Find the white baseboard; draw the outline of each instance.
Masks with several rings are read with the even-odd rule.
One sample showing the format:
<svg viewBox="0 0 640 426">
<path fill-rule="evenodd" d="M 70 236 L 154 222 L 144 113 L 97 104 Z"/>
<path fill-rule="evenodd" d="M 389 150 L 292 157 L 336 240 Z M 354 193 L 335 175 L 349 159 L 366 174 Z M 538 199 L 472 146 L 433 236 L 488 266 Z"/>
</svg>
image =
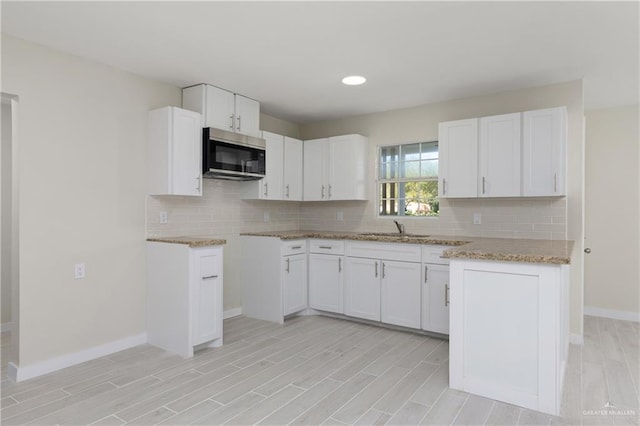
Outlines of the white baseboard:
<svg viewBox="0 0 640 426">
<path fill-rule="evenodd" d="M 227 310 L 223 312 L 223 319 L 226 319 L 242 315 L 242 309 L 241 307 L 239 308 L 234 308 Z"/>
<path fill-rule="evenodd" d="M 582 335 L 576 334 L 570 334 L 570 335 L 569 339 L 571 344 L 583 346 L 581 345 L 584 345 L 584 340 Z"/>
<path fill-rule="evenodd" d="M 25 366 L 17 366 L 13 363 L 9 363 L 8 368 L 8 377 L 17 382 L 32 378 L 85 362 L 120 351 L 143 344 L 147 342 L 147 335 L 144 333 L 138 335 L 129 337 L 73 353 L 60 356 Z"/>
<path fill-rule="evenodd" d="M 7 322 L 9 323 L 3 323 L 2 322 L 0 331 L 3 332 L 12 331 L 13 329 L 13 323 L 11 322 Z"/>
<path fill-rule="evenodd" d="M 636 322 L 640 322 L 640 313 L 636 312 L 613 310 L 607 309 L 589 306 L 585 306 L 583 311 L 584 315 L 594 316 L 607 318 L 612 319 L 629 321 Z"/>
</svg>

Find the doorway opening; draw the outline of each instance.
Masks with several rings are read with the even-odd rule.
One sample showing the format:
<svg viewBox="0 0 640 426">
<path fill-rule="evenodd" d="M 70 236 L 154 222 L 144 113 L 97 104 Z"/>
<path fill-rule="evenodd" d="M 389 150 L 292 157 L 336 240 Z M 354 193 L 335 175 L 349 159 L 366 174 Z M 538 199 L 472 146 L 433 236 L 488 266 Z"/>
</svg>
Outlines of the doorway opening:
<svg viewBox="0 0 640 426">
<path fill-rule="evenodd" d="M 2 93 L 0 106 L 1 118 L 0 182 L 1 192 L 0 221 L 1 258 L 0 263 L 1 291 L 0 295 L 1 311 L 1 339 L 0 344 L 2 364 L 2 378 L 7 378 L 9 365 L 18 365 L 19 355 L 19 317 L 18 313 L 19 303 L 19 275 L 18 200 L 17 140 L 18 128 L 18 96 Z"/>
</svg>

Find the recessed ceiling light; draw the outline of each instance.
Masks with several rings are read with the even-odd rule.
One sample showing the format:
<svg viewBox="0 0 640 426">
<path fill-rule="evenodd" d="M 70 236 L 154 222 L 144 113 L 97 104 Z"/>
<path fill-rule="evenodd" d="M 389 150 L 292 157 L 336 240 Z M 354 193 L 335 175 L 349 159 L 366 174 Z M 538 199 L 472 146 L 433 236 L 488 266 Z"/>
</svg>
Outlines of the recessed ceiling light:
<svg viewBox="0 0 640 426">
<path fill-rule="evenodd" d="M 355 76 L 349 76 L 342 79 L 342 83 L 346 85 L 360 85 L 366 82 L 366 78 L 361 76 L 353 75 Z"/>
</svg>

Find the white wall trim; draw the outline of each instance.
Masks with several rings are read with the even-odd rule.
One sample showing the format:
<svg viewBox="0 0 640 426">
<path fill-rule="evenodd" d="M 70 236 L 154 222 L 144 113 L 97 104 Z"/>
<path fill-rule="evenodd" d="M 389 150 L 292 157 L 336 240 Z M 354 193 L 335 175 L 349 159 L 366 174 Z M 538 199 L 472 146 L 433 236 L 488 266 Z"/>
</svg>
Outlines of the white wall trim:
<svg viewBox="0 0 640 426">
<path fill-rule="evenodd" d="M 238 308 L 234 308 L 227 310 L 223 312 L 223 319 L 226 319 L 242 315 L 242 308 L 240 307 Z"/>
<path fill-rule="evenodd" d="M 640 322 L 640 313 L 636 312 L 615 310 L 601 308 L 589 306 L 584 306 L 584 314 L 586 315 L 613 319 L 637 322 Z"/>
<path fill-rule="evenodd" d="M 571 344 L 583 346 L 584 344 L 584 340 L 582 335 L 578 334 L 572 333 L 569 339 Z"/>
<path fill-rule="evenodd" d="M 91 360 L 117 352 L 146 343 L 147 339 L 146 333 L 136 335 L 76 352 L 67 354 L 25 366 L 17 366 L 13 363 L 9 363 L 8 368 L 8 374 L 11 379 L 18 382 L 32 378 Z"/>
<path fill-rule="evenodd" d="M 13 322 L 6 322 L 8 323 L 3 323 L 2 322 L 0 331 L 3 332 L 12 331 L 13 329 Z"/>
</svg>

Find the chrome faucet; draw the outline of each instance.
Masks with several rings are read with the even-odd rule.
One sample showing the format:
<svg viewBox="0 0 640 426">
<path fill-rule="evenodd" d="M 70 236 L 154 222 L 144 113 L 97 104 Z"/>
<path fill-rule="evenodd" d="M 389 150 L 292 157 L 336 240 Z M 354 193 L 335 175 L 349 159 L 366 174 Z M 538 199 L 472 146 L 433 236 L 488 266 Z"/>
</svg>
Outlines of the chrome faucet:
<svg viewBox="0 0 640 426">
<path fill-rule="evenodd" d="M 401 224 L 396 220 L 394 220 L 394 222 L 396 226 L 397 227 L 400 234 L 405 234 L 405 228 L 403 224 Z"/>
</svg>

